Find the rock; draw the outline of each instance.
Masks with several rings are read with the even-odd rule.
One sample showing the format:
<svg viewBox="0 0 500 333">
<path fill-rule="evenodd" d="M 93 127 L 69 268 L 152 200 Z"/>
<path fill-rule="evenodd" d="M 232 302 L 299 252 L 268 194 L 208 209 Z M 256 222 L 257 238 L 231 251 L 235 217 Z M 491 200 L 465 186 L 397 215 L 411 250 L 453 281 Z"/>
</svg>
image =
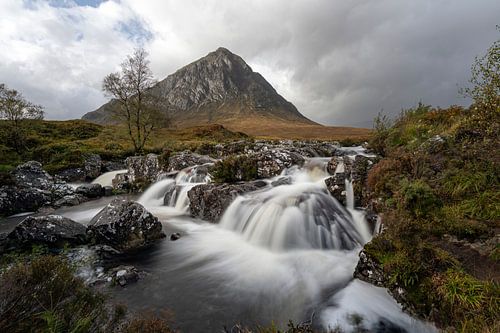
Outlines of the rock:
<svg viewBox="0 0 500 333">
<path fill-rule="evenodd" d="M 103 187 L 99 184 L 91 183 L 87 184 L 84 184 L 77 187 L 75 191 L 76 193 L 88 198 L 96 198 L 100 197 L 104 195 L 104 191 Z"/>
<path fill-rule="evenodd" d="M 60 179 L 64 181 L 71 182 L 76 182 L 85 180 L 85 171 L 81 168 L 69 168 L 71 169 L 66 169 L 59 172 L 58 172 L 56 176 Z"/>
<path fill-rule="evenodd" d="M 161 171 L 159 164 L 158 155 L 154 154 L 149 154 L 145 156 L 138 156 L 128 157 L 125 161 L 128 171 L 127 176 L 129 182 L 133 183 L 138 181 L 142 181 L 155 182 L 157 179 Z"/>
<path fill-rule="evenodd" d="M 177 232 L 176 233 L 172 233 L 170 236 L 170 240 L 173 241 L 178 240 L 181 236 L 181 234 Z"/>
<path fill-rule="evenodd" d="M 325 178 L 325 183 L 329 192 L 335 199 L 341 203 L 341 204 L 346 205 L 346 196 L 345 179 L 345 175 L 342 173 L 336 173 L 336 174 L 326 179 Z"/>
<path fill-rule="evenodd" d="M 385 280 L 383 270 L 379 264 L 373 259 L 363 250 L 359 253 L 359 261 L 355 269 L 354 277 L 377 286 L 381 287 L 385 287 Z"/>
<path fill-rule="evenodd" d="M 103 161 L 102 164 L 102 171 L 105 172 L 116 171 L 126 169 L 126 164 L 123 162 L 125 161 Z"/>
<path fill-rule="evenodd" d="M 290 177 L 284 176 L 282 177 L 280 177 L 276 180 L 272 182 L 271 183 L 272 186 L 275 187 L 283 185 L 288 185 L 292 183 L 292 181 Z"/>
<path fill-rule="evenodd" d="M 330 175 L 334 175 L 336 173 L 337 167 L 340 163 L 341 162 L 339 158 L 337 156 L 333 156 L 330 160 L 327 165 L 327 171 Z"/>
<path fill-rule="evenodd" d="M 105 244 L 122 251 L 127 251 L 140 248 L 150 244 L 156 240 L 166 237 L 162 230 L 162 226 L 158 219 L 137 202 L 127 200 L 115 199 L 96 215 L 90 222 L 88 226 L 88 232 L 90 236 L 96 244 Z"/>
<path fill-rule="evenodd" d="M 112 269 L 108 271 L 108 275 L 112 277 L 112 282 L 117 285 L 124 287 L 128 284 L 137 282 L 141 277 L 140 272 L 133 266 L 128 266 L 122 265 Z"/>
<path fill-rule="evenodd" d="M 210 163 L 215 163 L 216 160 L 208 156 L 196 154 L 197 153 L 192 153 L 188 151 L 184 151 L 169 157 L 168 162 L 167 172 L 179 171 L 188 167 Z"/>
<path fill-rule="evenodd" d="M 111 186 L 105 186 L 103 187 L 104 195 L 105 196 L 112 196 L 113 194 L 113 187 Z"/>
<path fill-rule="evenodd" d="M 24 219 L 8 236 L 9 240 L 19 245 L 44 244 L 51 246 L 63 247 L 66 244 L 76 245 L 86 243 L 87 239 L 86 234 L 86 227 L 81 224 L 59 215 L 48 215 L 46 216 L 30 216 Z"/>
<path fill-rule="evenodd" d="M 293 165 L 297 165 L 301 166 L 305 161 L 303 157 L 299 154 L 281 149 L 272 149 L 270 150 L 266 150 L 256 154 L 254 157 L 257 161 L 257 173 L 259 178 L 268 178 L 279 175 L 283 170 L 292 166 Z"/>
<path fill-rule="evenodd" d="M 224 211 L 238 195 L 248 192 L 254 191 L 267 185 L 265 182 L 247 182 L 249 183 L 225 184 L 206 184 L 198 185 L 189 190 L 188 195 L 190 203 L 191 216 L 199 218 L 214 223 L 218 222 Z"/>
<path fill-rule="evenodd" d="M 60 200 L 55 201 L 53 205 L 56 207 L 69 206 L 75 206 L 87 201 L 87 198 L 80 194 L 73 194 L 62 197 Z"/>
<path fill-rule="evenodd" d="M 44 190 L 51 190 L 53 182 L 53 177 L 48 174 L 42 167 L 42 163 L 35 161 L 30 161 L 16 167 L 12 173 L 16 181 L 17 185 L 21 186 L 28 187 L 36 188 Z"/>
<path fill-rule="evenodd" d="M 96 154 L 90 154 L 85 157 L 84 166 L 85 180 L 91 180 L 97 178 L 101 173 L 102 165 L 102 161 L 100 155 Z"/>
<path fill-rule="evenodd" d="M 10 186 L 2 186 L 0 189 L 0 215 L 7 216 L 23 212 L 32 212 L 45 205 L 49 205 L 51 203 L 52 197 L 50 192 L 34 188 Z"/>
</svg>

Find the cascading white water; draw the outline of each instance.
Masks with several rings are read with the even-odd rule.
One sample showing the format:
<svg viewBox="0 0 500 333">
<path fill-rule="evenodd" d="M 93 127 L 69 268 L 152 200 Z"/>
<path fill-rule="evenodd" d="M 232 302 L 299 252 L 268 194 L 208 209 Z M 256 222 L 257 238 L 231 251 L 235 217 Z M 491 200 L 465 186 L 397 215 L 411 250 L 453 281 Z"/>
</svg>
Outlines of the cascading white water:
<svg viewBox="0 0 500 333">
<path fill-rule="evenodd" d="M 201 165 L 199 166 L 189 167 L 180 171 L 176 176 L 175 179 L 169 178 L 158 181 L 149 187 L 141 196 L 138 201 L 140 203 L 146 207 L 157 211 L 165 206 L 172 207 L 176 210 L 178 214 L 183 214 L 187 212 L 189 208 L 189 204 L 188 191 L 196 185 L 206 183 L 210 181 L 210 176 L 208 172 L 207 165 Z"/>
<path fill-rule="evenodd" d="M 99 184 L 104 187 L 105 186 L 112 186 L 112 180 L 119 174 L 127 173 L 129 171 L 126 169 L 122 169 L 124 170 L 119 170 L 107 172 L 101 175 L 92 181 L 92 183 L 97 184 Z"/>
<path fill-rule="evenodd" d="M 352 180 L 346 177 L 345 181 L 346 201 L 346 207 L 351 210 L 354 210 L 354 193 Z"/>
<path fill-rule="evenodd" d="M 369 239 L 365 233 L 358 228 L 347 210 L 334 199 L 328 195 L 323 187 L 315 183 L 299 183 L 279 186 L 266 191 L 251 194 L 237 198 L 227 210 L 220 223 L 221 227 L 242 233 L 247 240 L 255 244 L 262 245 L 275 250 L 283 250 L 291 248 L 298 248 L 305 249 L 310 248 L 350 250 L 365 244 Z"/>
</svg>

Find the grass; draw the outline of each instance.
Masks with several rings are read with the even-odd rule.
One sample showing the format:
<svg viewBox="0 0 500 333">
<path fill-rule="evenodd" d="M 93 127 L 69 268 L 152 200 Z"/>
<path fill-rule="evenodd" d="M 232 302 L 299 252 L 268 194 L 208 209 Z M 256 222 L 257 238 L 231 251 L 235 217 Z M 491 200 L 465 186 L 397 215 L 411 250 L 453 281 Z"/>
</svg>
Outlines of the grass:
<svg viewBox="0 0 500 333">
<path fill-rule="evenodd" d="M 406 290 L 405 302 L 421 316 L 434 321 L 441 327 L 453 327 L 460 332 L 490 332 L 492 328 L 499 328 L 499 293 L 498 280 L 482 279 L 480 271 L 491 271 L 492 260 L 498 262 L 498 248 L 483 248 L 483 254 L 470 250 L 461 250 L 446 241 L 442 236 L 447 234 L 472 242 L 484 242 L 494 236 L 500 226 L 500 190 L 499 181 L 500 161 L 494 151 L 498 151 L 498 131 L 491 130 L 500 120 L 497 113 L 496 121 L 489 119 L 480 122 L 474 114 L 479 111 L 476 106 L 466 109 L 454 106 L 447 109 L 434 108 L 419 103 L 414 109 L 404 110 L 394 122 L 380 116 L 376 124 L 376 132 L 370 141 L 371 147 L 385 157 L 370 170 L 367 182 L 372 198 L 378 198 L 381 203 L 378 208 L 382 214 L 385 227 L 385 231 L 365 247 L 367 254 L 380 264 L 383 270 L 387 286 L 392 289 L 402 287 Z M 478 259 L 470 260 L 466 254 L 474 252 Z"/>
</svg>

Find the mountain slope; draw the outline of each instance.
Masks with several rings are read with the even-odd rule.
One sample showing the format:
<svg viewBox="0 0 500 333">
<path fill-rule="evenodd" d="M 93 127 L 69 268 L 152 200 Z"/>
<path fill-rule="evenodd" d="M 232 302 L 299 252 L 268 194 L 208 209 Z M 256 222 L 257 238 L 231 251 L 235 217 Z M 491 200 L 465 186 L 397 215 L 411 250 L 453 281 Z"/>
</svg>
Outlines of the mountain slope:
<svg viewBox="0 0 500 333">
<path fill-rule="evenodd" d="M 177 127 L 186 127 L 214 123 L 218 123 L 239 130 L 246 130 L 239 125 L 243 120 L 247 123 L 255 119 L 255 124 L 273 122 L 309 125 L 318 125 L 302 115 L 293 104 L 284 99 L 260 74 L 255 72 L 247 65 L 243 59 L 224 48 L 220 48 L 206 56 L 180 69 L 155 85 L 152 92 L 163 99 L 165 103 L 164 112 L 167 112 Z M 84 115 L 83 119 L 102 124 L 108 124 L 113 122 L 111 115 L 113 108 L 118 107 L 118 102 L 110 101 L 94 111 Z"/>
</svg>

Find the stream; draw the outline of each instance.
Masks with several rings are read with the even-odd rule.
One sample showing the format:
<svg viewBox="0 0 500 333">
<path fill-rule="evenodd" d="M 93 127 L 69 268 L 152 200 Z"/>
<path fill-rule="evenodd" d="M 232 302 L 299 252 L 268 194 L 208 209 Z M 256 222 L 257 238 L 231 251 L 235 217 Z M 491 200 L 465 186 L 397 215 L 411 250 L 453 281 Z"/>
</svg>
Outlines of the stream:
<svg viewBox="0 0 500 333">
<path fill-rule="evenodd" d="M 174 325 L 184 332 L 220 332 L 237 324 L 250 326 L 276 324 L 283 329 L 290 319 L 295 323 L 311 321 L 313 327 L 322 330 L 341 328 L 346 332 L 359 331 L 359 325 L 371 332 L 436 332 L 435 328 L 406 314 L 386 290 L 353 278 L 359 251 L 372 237 L 375 228 L 366 222 L 364 212 L 353 207 L 352 185 L 347 180 L 347 203 L 345 207 L 328 194 L 325 184 L 327 158 L 310 158 L 302 168 L 294 167 L 284 170 L 281 176 L 264 180 L 268 185 L 259 190 L 238 196 L 226 210 L 217 225 L 190 217 L 187 191 L 197 184 L 209 182 L 211 177 L 197 173 L 197 167 L 186 168 L 174 178 L 163 179 L 152 185 L 139 197 L 127 197 L 141 203 L 161 221 L 167 238 L 142 252 L 118 258 L 118 264 L 132 265 L 148 274 L 142 280 L 124 287 L 112 287 L 107 290 L 115 300 L 125 304 L 132 311 L 172 312 Z M 113 197 L 107 197 L 72 207 L 63 208 L 54 212 L 86 225 Z M 176 241 L 170 241 L 167 236 L 178 231 L 182 237 Z M 109 182 L 113 175 L 99 176 L 100 181 Z M 163 200 L 166 193 L 172 193 L 166 206 Z M 356 324 L 356 316 L 362 317 L 362 323 Z"/>
</svg>

